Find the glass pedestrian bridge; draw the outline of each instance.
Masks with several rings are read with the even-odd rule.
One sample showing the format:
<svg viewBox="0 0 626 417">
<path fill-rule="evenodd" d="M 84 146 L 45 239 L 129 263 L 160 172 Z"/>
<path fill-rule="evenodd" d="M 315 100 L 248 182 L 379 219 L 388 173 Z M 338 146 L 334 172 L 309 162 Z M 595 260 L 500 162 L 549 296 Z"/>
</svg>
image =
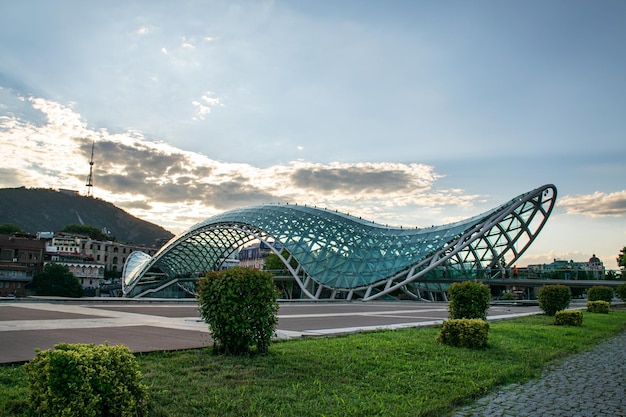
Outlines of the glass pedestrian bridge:
<svg viewBox="0 0 626 417">
<path fill-rule="evenodd" d="M 554 207 L 557 191 L 554 185 L 548 184 L 518 196 L 487 212 L 456 223 L 425 228 L 390 227 L 335 211 L 303 205 L 279 204 L 258 205 L 230 210 L 199 223 L 172 239 L 152 257 L 142 252 L 134 252 L 128 257 L 123 270 L 123 293 L 126 297 L 194 295 L 195 280 L 210 271 L 224 269 L 241 248 L 260 241 L 284 262 L 284 273 L 280 280 L 294 283 L 296 297 L 315 300 L 336 298 L 370 300 L 392 298 L 433 299 L 433 293 L 444 297 L 448 281 L 485 278 L 513 265 L 538 236 Z"/>
</svg>

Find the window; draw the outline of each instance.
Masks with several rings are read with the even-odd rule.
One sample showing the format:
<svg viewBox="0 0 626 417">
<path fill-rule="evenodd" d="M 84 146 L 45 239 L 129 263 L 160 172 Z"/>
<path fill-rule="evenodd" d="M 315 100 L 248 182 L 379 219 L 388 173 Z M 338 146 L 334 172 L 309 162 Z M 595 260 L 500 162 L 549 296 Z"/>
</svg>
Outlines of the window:
<svg viewBox="0 0 626 417">
<path fill-rule="evenodd" d="M 11 261 L 13 258 L 13 250 L 9 249 L 0 249 L 0 261 Z"/>
</svg>

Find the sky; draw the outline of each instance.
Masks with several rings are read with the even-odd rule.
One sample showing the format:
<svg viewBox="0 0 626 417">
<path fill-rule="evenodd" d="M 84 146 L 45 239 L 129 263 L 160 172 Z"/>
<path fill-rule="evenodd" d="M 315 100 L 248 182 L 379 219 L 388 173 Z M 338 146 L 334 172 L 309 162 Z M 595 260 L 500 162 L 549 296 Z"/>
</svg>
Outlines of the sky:
<svg viewBox="0 0 626 417">
<path fill-rule="evenodd" d="M 212 0 L 140 1 L 27 0 L 0 4 L 0 188 L 16 187 L 70 189 L 111 202 L 131 214 L 179 234 L 198 222 L 229 209 L 256 204 L 288 202 L 335 209 L 384 224 L 412 227 L 441 225 L 477 215 L 547 183 L 558 188 L 557 206 L 536 241 L 517 263 L 521 266 L 563 260 L 586 261 L 595 253 L 609 269 L 617 269 L 616 255 L 626 244 L 626 2 L 621 0 L 583 1 L 578 0 L 374 1 L 282 1 Z M 86 187 L 94 146 L 92 187 Z"/>
</svg>

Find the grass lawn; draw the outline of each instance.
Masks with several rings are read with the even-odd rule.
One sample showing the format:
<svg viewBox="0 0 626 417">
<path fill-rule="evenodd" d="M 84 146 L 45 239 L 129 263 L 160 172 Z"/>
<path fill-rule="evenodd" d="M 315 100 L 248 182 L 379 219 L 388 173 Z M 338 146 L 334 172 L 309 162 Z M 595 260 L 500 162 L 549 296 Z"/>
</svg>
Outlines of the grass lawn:
<svg viewBox="0 0 626 417">
<path fill-rule="evenodd" d="M 143 354 L 137 356 L 146 383 L 150 388 L 150 416 L 388 416 L 443 416 L 502 385 L 525 381 L 538 375 L 548 362 L 593 347 L 599 342 L 626 329 L 626 311 L 620 310 L 605 314 L 584 313 L 583 327 L 553 326 L 554 317 L 539 315 L 491 323 L 488 349 L 474 350 L 444 346 L 435 341 L 440 328 L 421 328 L 358 334 L 338 337 L 291 340 L 271 344 L 269 355 L 254 357 L 224 357 L 212 355 L 210 349 Z M 28 390 L 22 366 L 0 366 L 0 416 L 26 416 Z"/>
</svg>

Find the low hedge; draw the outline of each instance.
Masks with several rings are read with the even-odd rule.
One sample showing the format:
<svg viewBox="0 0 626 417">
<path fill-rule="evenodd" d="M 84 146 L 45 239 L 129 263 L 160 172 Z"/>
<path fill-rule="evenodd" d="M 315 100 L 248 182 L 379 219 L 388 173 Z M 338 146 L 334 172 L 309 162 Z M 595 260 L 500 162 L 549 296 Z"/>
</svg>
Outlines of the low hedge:
<svg viewBox="0 0 626 417">
<path fill-rule="evenodd" d="M 595 313 L 599 313 L 608 314 L 610 310 L 610 303 L 609 303 L 605 301 L 588 301 L 587 304 L 587 310 L 590 312 Z"/>
<path fill-rule="evenodd" d="M 582 325 L 583 320 L 583 316 L 582 311 L 578 310 L 565 310 L 559 311 L 555 314 L 555 325 L 580 326 Z"/>
<path fill-rule="evenodd" d="M 135 358 L 129 349 L 121 344 L 116 346 L 84 344 L 71 344 L 63 343 L 55 345 L 53 350 L 38 351 L 34 359 L 24 365 L 30 390 L 29 401 L 32 410 L 36 416 L 91 417 L 119 416 L 126 417 L 147 416 L 148 389 L 142 382 L 142 376 Z"/>
<path fill-rule="evenodd" d="M 437 341 L 444 344 L 457 347 L 478 348 L 483 348 L 487 346 L 489 323 L 481 319 L 451 319 L 443 322 L 440 333 L 437 338 Z"/>
<path fill-rule="evenodd" d="M 615 291 L 621 300 L 626 302 L 626 284 L 622 284 L 618 286 Z M 624 276 L 624 272 L 622 272 L 622 276 Z"/>
</svg>

